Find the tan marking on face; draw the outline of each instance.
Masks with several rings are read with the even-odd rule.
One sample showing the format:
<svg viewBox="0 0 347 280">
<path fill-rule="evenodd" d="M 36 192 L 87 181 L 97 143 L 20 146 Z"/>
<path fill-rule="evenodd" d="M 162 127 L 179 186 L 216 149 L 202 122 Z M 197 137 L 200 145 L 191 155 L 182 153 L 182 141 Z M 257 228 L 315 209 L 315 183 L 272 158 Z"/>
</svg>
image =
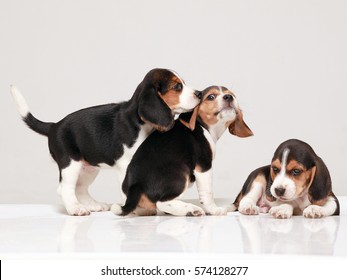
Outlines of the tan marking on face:
<svg viewBox="0 0 347 280">
<path fill-rule="evenodd" d="M 300 197 L 303 192 L 309 187 L 312 175 L 312 169 L 308 170 L 301 164 L 295 160 L 292 160 L 287 164 L 286 169 L 286 174 L 294 183 L 296 187 L 296 191 L 295 193 L 297 197 Z M 294 170 L 299 170 L 300 174 L 296 176 L 292 173 L 293 171 Z"/>
<path fill-rule="evenodd" d="M 199 116 L 204 123 L 209 126 L 210 126 L 217 123 L 218 121 L 217 114 L 219 110 L 218 105 L 217 98 L 221 93 L 220 91 L 215 88 L 212 88 L 205 94 L 201 103 L 199 107 Z M 210 94 L 215 94 L 216 98 L 213 100 L 208 100 L 208 96 L 212 95 Z"/>
<path fill-rule="evenodd" d="M 138 204 L 139 207 L 150 210 L 154 210 L 156 209 L 156 205 L 151 201 L 149 199 L 145 194 L 142 194 Z"/>
<path fill-rule="evenodd" d="M 294 183 L 296 187 L 296 196 L 299 197 L 301 196 L 303 192 L 309 188 L 313 180 L 315 169 L 315 167 L 308 170 L 301 164 L 295 160 L 291 160 L 290 162 L 286 164 L 286 176 L 291 179 Z M 273 181 L 274 181 L 277 174 L 273 171 L 274 166 L 275 167 L 280 171 L 277 173 L 280 173 L 282 166 L 282 165 L 279 159 L 277 159 L 271 163 L 270 175 Z M 300 174 L 296 176 L 293 174 L 293 170 L 299 170 Z"/>
<path fill-rule="evenodd" d="M 170 81 L 168 85 L 168 89 L 170 89 L 166 92 L 160 93 L 160 96 L 163 100 L 168 106 L 172 111 L 178 107 L 179 107 L 180 101 L 180 95 L 182 92 L 182 90 L 178 91 L 174 89 L 175 85 L 176 85 L 179 83 L 183 85 L 182 81 L 176 76 L 173 76 Z"/>
<path fill-rule="evenodd" d="M 281 168 L 281 163 L 279 159 L 274 160 L 271 164 L 270 173 L 270 174 L 272 181 L 274 181 L 277 174 L 280 172 Z M 273 170 L 274 166 L 275 167 L 280 171 L 276 174 L 275 173 Z"/>
</svg>

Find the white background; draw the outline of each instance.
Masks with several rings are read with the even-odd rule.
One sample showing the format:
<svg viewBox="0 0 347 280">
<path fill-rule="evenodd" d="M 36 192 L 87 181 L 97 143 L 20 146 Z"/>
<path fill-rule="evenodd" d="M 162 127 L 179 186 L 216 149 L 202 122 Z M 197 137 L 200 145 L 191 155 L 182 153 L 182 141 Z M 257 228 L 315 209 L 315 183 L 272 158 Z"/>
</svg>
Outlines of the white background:
<svg viewBox="0 0 347 280">
<path fill-rule="evenodd" d="M 288 0 L 248 1 L 242 0 L 177 0 L 173 1 L 151 0 L 142 1 L 128 0 L 77 1 L 63 0 L 1 0 L 0 5 L 0 165 L 0 203 L 57 203 L 58 170 L 48 151 L 47 140 L 25 127 L 21 120 L 9 93 L 9 84 L 16 84 L 24 95 L 34 115 L 43 121 L 57 121 L 75 110 L 94 105 L 128 100 L 143 77 L 151 69 L 157 67 L 169 68 L 178 72 L 190 86 L 201 89 L 211 85 L 223 85 L 234 91 L 243 110 L 245 119 L 256 136 L 246 139 L 239 139 L 226 133 L 218 143 L 214 172 L 214 192 L 217 197 L 235 198 L 247 176 L 253 169 L 270 163 L 274 151 L 281 142 L 290 138 L 298 138 L 309 143 L 323 159 L 330 170 L 335 194 L 347 195 L 345 183 L 347 146 L 346 102 L 347 84 L 347 1 Z M 97 199 L 112 202 L 120 201 L 120 193 L 115 174 L 111 171 L 102 171 L 93 185 L 92 193 Z M 196 189 L 187 191 L 186 198 L 197 198 Z"/>
</svg>

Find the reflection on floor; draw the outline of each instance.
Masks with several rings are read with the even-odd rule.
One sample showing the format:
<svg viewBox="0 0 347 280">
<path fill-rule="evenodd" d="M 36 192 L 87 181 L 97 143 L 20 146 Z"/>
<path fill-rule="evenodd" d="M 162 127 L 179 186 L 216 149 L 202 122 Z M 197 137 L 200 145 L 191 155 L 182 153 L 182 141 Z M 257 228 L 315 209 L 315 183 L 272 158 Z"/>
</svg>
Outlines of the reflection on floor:
<svg viewBox="0 0 347 280">
<path fill-rule="evenodd" d="M 111 254 L 134 253 L 171 253 L 246 254 L 291 254 L 347 256 L 347 243 L 344 237 L 347 236 L 347 196 L 340 199 L 342 212 L 340 217 L 328 217 L 321 219 L 308 219 L 301 217 L 296 217 L 286 220 L 277 220 L 266 214 L 255 216 L 247 216 L 241 215 L 237 212 L 220 217 L 207 216 L 203 217 L 176 217 L 165 215 L 146 217 L 118 217 L 109 212 L 101 213 L 95 213 L 87 217 L 74 217 L 68 216 L 56 206 L 46 205 L 0 205 L 0 256 L 9 256 L 15 254 L 65 254 L 84 253 Z"/>
</svg>

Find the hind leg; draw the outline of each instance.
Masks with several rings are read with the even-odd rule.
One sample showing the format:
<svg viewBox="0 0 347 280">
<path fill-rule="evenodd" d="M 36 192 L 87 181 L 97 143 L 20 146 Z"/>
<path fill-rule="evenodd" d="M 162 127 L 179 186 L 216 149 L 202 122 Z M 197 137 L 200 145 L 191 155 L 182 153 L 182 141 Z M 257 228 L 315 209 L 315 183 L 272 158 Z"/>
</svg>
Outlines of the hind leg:
<svg viewBox="0 0 347 280">
<path fill-rule="evenodd" d="M 158 201 L 156 205 L 159 210 L 172 215 L 179 216 L 200 216 L 205 215 L 205 213 L 202 208 L 198 207 L 198 206 L 175 199 L 174 200 L 162 202 Z"/>
<path fill-rule="evenodd" d="M 61 178 L 60 185 L 58 189 L 62 197 L 62 200 L 69 215 L 82 216 L 91 214 L 90 213 L 89 209 L 79 202 L 76 196 L 76 187 L 82 167 L 82 162 L 76 161 L 71 160 L 70 164 L 68 166 L 61 170 Z"/>
<path fill-rule="evenodd" d="M 78 180 L 76 186 L 76 196 L 79 202 L 85 206 L 88 210 L 92 212 L 107 211 L 111 208 L 110 207 L 107 203 L 102 203 L 97 201 L 92 198 L 88 191 L 88 188 L 92 183 L 95 179 L 99 172 L 99 168 L 84 164 L 83 164 L 82 168 L 80 172 Z"/>
<path fill-rule="evenodd" d="M 132 213 L 138 216 L 152 216 L 157 214 L 156 207 L 155 203 L 151 202 L 146 195 L 141 195 L 136 207 L 132 212 L 131 210 Z M 123 211 L 121 205 L 117 204 L 113 204 L 111 208 L 111 212 L 112 212 L 116 215 L 122 215 Z M 122 192 L 124 196 L 126 195 Z M 125 202 L 123 205 L 127 204 Z M 131 199 L 131 195 L 130 193 L 130 197 Z"/>
</svg>

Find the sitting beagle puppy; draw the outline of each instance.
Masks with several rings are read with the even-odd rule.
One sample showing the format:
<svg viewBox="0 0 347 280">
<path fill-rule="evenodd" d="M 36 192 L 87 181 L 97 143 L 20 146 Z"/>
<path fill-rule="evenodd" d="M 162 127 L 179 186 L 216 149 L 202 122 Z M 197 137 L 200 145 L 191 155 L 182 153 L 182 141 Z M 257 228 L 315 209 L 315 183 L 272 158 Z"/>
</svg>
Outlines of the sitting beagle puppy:
<svg viewBox="0 0 347 280">
<path fill-rule="evenodd" d="M 339 203 L 332 191 L 332 185 L 330 175 L 326 166 L 322 160 L 307 143 L 295 139 L 291 139 L 284 142 L 278 147 L 274 154 L 271 164 L 257 169 L 250 174 L 242 188 L 233 205 L 234 210 L 238 209 L 239 212 L 246 215 L 256 215 L 260 212 L 266 213 L 269 212 L 273 217 L 285 219 L 289 218 L 293 215 L 302 215 L 307 218 L 320 218 L 332 215 L 339 215 Z"/>
<path fill-rule="evenodd" d="M 223 215 L 227 214 L 227 208 L 217 207 L 214 201 L 212 191 L 212 162 L 215 155 L 215 146 L 217 141 L 228 127 L 230 133 L 240 137 L 246 137 L 254 135 L 243 120 L 243 116 L 237 102 L 235 95 L 225 87 L 212 86 L 202 91 L 202 100 L 199 106 L 191 113 L 181 114 L 172 129 L 165 133 L 154 132 L 143 142 L 134 155 L 127 169 L 125 180 L 122 185 L 122 190 L 127 197 L 124 207 L 114 203 L 110 210 L 118 215 L 126 215 L 135 210 L 138 215 L 137 207 L 153 211 L 151 214 L 155 214 L 157 209 L 166 213 L 179 216 L 200 216 L 205 214 L 214 215 Z M 178 200 L 185 190 L 196 181 L 200 200 L 203 208 Z M 197 118 L 197 125 L 194 124 Z"/>
<path fill-rule="evenodd" d="M 57 123 L 43 122 L 35 118 L 30 112 L 27 104 L 23 97 L 16 87 L 12 86 L 11 91 L 20 113 L 25 123 L 34 131 L 48 137 L 49 150 L 59 169 L 60 183 L 58 190 L 69 215 L 89 215 L 91 211 L 104 211 L 109 210 L 109 205 L 95 201 L 89 194 L 88 187 L 95 179 L 101 167 L 112 167 L 118 171 L 120 182 L 124 179 L 127 166 L 137 148 L 154 129 L 162 131 L 166 131 L 172 128 L 174 124 L 174 114 L 190 111 L 199 104 L 201 92 L 195 90 L 185 85 L 184 81 L 175 72 L 165 69 L 153 69 L 144 77 L 143 81 L 139 84 L 130 100 L 126 102 L 96 106 L 80 110 L 70 114 Z"/>
</svg>

